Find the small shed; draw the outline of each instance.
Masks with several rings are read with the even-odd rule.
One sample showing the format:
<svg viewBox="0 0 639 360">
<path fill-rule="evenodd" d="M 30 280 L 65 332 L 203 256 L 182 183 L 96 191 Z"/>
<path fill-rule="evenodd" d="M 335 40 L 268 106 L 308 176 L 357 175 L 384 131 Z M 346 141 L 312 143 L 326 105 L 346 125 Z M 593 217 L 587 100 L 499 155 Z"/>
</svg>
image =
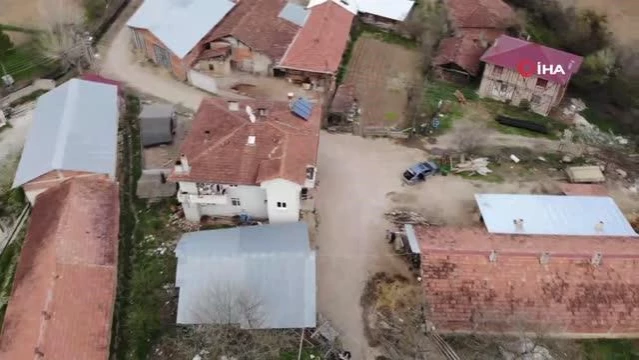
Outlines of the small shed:
<svg viewBox="0 0 639 360">
<path fill-rule="evenodd" d="M 580 166 L 576 167 L 567 167 L 566 171 L 571 183 L 600 183 L 605 182 L 605 177 L 601 170 L 599 166 Z"/>
<path fill-rule="evenodd" d="M 140 129 L 142 146 L 147 147 L 163 144 L 168 144 L 172 143 L 174 134 L 176 115 L 175 106 L 168 104 L 152 104 L 144 106 L 140 115 Z"/>
</svg>

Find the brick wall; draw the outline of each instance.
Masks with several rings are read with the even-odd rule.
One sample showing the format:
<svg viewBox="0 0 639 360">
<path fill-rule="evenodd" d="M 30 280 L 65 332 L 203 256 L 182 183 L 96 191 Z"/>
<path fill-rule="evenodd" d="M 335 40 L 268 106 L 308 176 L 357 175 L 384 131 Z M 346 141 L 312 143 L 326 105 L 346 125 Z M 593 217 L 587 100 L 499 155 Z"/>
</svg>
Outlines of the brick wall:
<svg viewBox="0 0 639 360">
<path fill-rule="evenodd" d="M 484 232 L 453 229 L 437 229 L 427 230 L 417 229 L 420 238 L 422 255 L 422 280 L 428 306 L 429 318 L 441 332 L 488 332 L 501 333 L 542 332 L 549 335 L 583 338 L 605 337 L 610 338 L 635 337 L 639 335 L 639 254 L 637 238 L 589 237 L 556 237 L 493 235 Z M 598 251 L 603 255 L 601 264 L 593 265 L 590 260 Z M 550 253 L 546 264 L 539 262 L 544 251 Z M 497 255 L 492 263 L 489 258 L 493 249 Z"/>
</svg>

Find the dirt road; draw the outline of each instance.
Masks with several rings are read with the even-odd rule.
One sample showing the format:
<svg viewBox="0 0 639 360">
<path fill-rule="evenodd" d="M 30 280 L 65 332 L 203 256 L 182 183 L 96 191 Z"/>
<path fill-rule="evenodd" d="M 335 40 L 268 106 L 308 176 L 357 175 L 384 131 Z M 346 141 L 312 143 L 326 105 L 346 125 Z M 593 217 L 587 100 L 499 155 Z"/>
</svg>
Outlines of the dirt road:
<svg viewBox="0 0 639 360">
<path fill-rule="evenodd" d="M 20 115 L 9 120 L 12 127 L 3 130 L 0 134 L 0 165 L 4 165 L 4 161 L 9 157 L 17 153 L 22 149 L 32 122 L 33 110 L 28 110 Z"/>
</svg>

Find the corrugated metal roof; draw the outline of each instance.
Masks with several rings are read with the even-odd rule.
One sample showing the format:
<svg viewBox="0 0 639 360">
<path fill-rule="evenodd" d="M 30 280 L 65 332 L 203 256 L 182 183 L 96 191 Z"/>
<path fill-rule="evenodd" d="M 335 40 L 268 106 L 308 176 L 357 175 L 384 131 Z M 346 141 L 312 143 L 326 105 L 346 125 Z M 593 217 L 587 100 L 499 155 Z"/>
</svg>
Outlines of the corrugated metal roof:
<svg viewBox="0 0 639 360">
<path fill-rule="evenodd" d="M 324 3 L 328 1 L 332 1 L 348 10 L 356 16 L 358 12 L 371 14 L 393 20 L 401 21 L 405 20 L 415 3 L 414 1 L 406 0 L 393 1 L 385 0 L 310 0 L 307 7 L 310 8 Z"/>
<path fill-rule="evenodd" d="M 312 114 L 313 106 L 311 102 L 301 97 L 294 101 L 291 107 L 291 111 L 296 115 L 304 119 L 304 120 L 308 120 Z"/>
<path fill-rule="evenodd" d="M 150 31 L 170 49 L 178 58 L 184 58 L 207 33 L 212 30 L 236 4 L 227 0 L 146 0 L 126 24 L 131 27 L 146 29 Z"/>
<path fill-rule="evenodd" d="M 567 196 L 535 195 L 493 194 L 476 194 L 475 198 L 479 207 L 483 220 L 490 233 L 513 234 L 563 235 L 592 236 L 638 236 L 612 198 L 599 196 Z M 514 220 L 523 219 L 523 226 L 519 227 L 515 225 Z M 599 222 L 603 222 L 603 226 L 598 226 Z"/>
<path fill-rule="evenodd" d="M 282 10 L 279 15 L 280 18 L 287 20 L 299 26 L 303 26 L 307 18 L 308 14 L 308 10 L 301 6 L 297 4 L 293 3 L 287 3 Z"/>
<path fill-rule="evenodd" d="M 244 328 L 291 328 L 316 327 L 316 295 L 315 252 L 310 249 L 307 224 L 301 222 L 296 223 L 274 224 L 195 232 L 184 234 L 175 250 L 178 260 L 176 283 L 179 289 L 177 324 L 216 323 L 227 321 L 227 317 Z M 242 311 L 236 308 L 238 297 L 247 297 L 259 303 L 258 322 L 254 324 L 244 317 Z M 219 300 L 231 305 L 233 311 L 223 313 L 210 311 L 211 308 L 220 308 Z"/>
<path fill-rule="evenodd" d="M 117 152 L 118 104 L 118 91 L 117 86 L 77 79 L 72 79 L 38 98 L 33 117 L 33 122 L 26 141 L 15 177 L 13 186 L 17 187 L 52 170 L 70 170 L 109 174 L 115 176 Z"/>
<path fill-rule="evenodd" d="M 168 104 L 150 104 L 144 106 L 139 116 L 141 118 L 170 118 L 175 111 L 175 106 Z"/>
<path fill-rule="evenodd" d="M 409 224 L 405 224 L 404 227 L 404 231 L 408 241 L 410 248 L 411 252 L 414 253 L 418 254 L 422 251 L 420 251 L 419 242 L 416 235 L 413 225 Z"/>
</svg>

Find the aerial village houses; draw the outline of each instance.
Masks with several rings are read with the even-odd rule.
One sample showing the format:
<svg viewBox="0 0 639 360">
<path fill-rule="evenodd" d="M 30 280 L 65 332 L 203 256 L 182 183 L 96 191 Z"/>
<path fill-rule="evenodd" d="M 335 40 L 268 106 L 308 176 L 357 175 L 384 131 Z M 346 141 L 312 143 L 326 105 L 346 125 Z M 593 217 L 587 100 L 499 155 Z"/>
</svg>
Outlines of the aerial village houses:
<svg viewBox="0 0 639 360">
<path fill-rule="evenodd" d="M 39 97 L 37 101 L 32 125 L 29 131 L 15 176 L 13 187 L 22 187 L 29 202 L 34 205 L 37 195 L 67 179 L 76 177 L 107 178 L 115 179 L 117 156 L 117 136 L 119 115 L 118 104 L 118 88 L 113 85 L 77 79 L 72 79 Z"/>
<path fill-rule="evenodd" d="M 538 336 L 555 336 L 573 338 L 630 338 L 639 336 L 639 281 L 636 275 L 639 268 L 639 246 L 637 235 L 612 199 L 603 195 L 586 196 L 514 195 L 506 194 L 477 194 L 476 198 L 485 227 L 471 227 L 465 228 L 416 226 L 415 231 L 420 244 L 423 287 L 428 307 L 428 317 L 439 333 L 520 335 L 531 332 Z"/>
<path fill-rule="evenodd" d="M 6 310 L 0 340 L 0 359 L 12 360 L 25 359 L 63 359 L 108 360 L 110 351 L 111 329 L 116 294 L 117 278 L 119 224 L 119 199 L 117 183 L 108 178 L 71 178 L 52 187 L 39 196 L 33 209 L 17 265 L 13 286 Z"/>
<path fill-rule="evenodd" d="M 518 106 L 527 104 L 533 112 L 543 115 L 548 115 L 552 109 L 560 103 L 563 98 L 572 75 L 578 71 L 583 61 L 582 57 L 534 43 L 504 35 L 502 34 L 480 59 L 486 63 L 479 90 L 479 95 Z"/>
<path fill-rule="evenodd" d="M 169 0 L 145 1 L 126 25 L 132 30 L 133 45 L 146 58 L 165 68 L 180 80 L 188 81 L 195 86 L 213 93 L 218 92 L 218 78 L 229 74 L 233 71 L 241 71 L 261 75 L 286 77 L 290 81 L 303 84 L 315 90 L 322 91 L 331 87 L 348 42 L 353 18 L 359 14 L 363 21 L 385 28 L 395 28 L 409 16 L 414 5 L 413 1 L 404 0 L 391 4 L 376 0 L 357 1 L 337 0 L 313 0 L 306 7 L 284 0 L 243 0 L 239 1 L 219 0 L 189 0 L 179 4 Z"/>
<path fill-rule="evenodd" d="M 317 154 L 319 142 L 319 132 L 322 113 L 320 104 L 313 104 L 302 98 L 292 99 L 291 103 L 253 100 L 227 101 L 217 98 L 206 98 L 201 104 L 194 118 L 190 132 L 181 147 L 181 157 L 167 180 L 179 183 L 178 200 L 182 205 L 186 218 L 191 221 L 199 221 L 202 216 L 229 216 L 246 215 L 256 219 L 267 219 L 271 222 L 297 222 L 304 204 L 303 199 L 311 196 L 317 178 Z"/>
<path fill-rule="evenodd" d="M 303 221 L 281 224 L 270 224 L 185 233 L 177 244 L 176 253 L 178 259 L 176 281 L 179 293 L 176 323 L 181 324 L 237 324 L 243 329 L 273 329 L 314 328 L 316 324 L 316 252 L 310 249 L 308 226 Z"/>
<path fill-rule="evenodd" d="M 481 63 L 480 58 L 497 37 L 504 34 L 517 23 L 517 18 L 513 9 L 507 4 L 501 0 L 446 0 L 444 3 L 447 10 L 449 29 L 452 36 L 442 40 L 432 62 L 440 77 L 456 81 L 467 81 L 480 75 L 481 71 Z"/>
</svg>

